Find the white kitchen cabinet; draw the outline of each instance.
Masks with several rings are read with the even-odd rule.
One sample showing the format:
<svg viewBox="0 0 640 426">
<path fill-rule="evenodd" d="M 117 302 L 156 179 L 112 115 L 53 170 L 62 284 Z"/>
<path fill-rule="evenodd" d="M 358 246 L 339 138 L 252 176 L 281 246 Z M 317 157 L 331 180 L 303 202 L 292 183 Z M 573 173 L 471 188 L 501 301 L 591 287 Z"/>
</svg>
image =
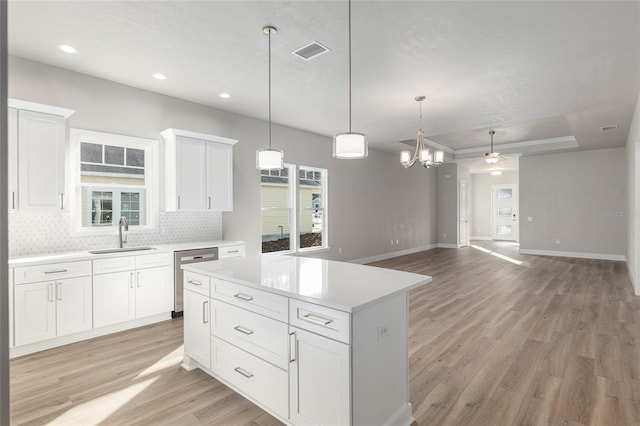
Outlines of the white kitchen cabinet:
<svg viewBox="0 0 640 426">
<path fill-rule="evenodd" d="M 40 280 L 48 275 L 57 278 L 36 282 L 27 282 L 19 279 L 14 287 L 14 308 L 15 346 L 23 345 L 92 329 L 92 281 L 91 276 L 67 277 L 74 269 L 87 271 L 87 265 L 90 272 L 90 262 L 72 262 L 59 264 L 45 265 L 41 276 Z M 16 268 L 16 277 L 37 276 L 34 268 Z"/>
<path fill-rule="evenodd" d="M 184 339 L 185 355 L 190 357 L 204 368 L 209 369 L 211 360 L 210 353 L 210 330 L 209 305 L 210 301 L 208 296 L 188 290 L 184 290 Z"/>
<path fill-rule="evenodd" d="M 294 343 L 295 352 L 292 357 L 289 374 L 290 420 L 295 424 L 332 425 L 351 425 L 350 400 L 350 346 L 294 327 L 290 327 L 291 338 Z"/>
<path fill-rule="evenodd" d="M 144 255 L 115 257 L 93 260 L 94 280 L 94 327 L 101 327 L 172 311 L 173 305 L 173 274 L 171 266 L 172 258 L 171 252 Z"/>
<path fill-rule="evenodd" d="M 66 120 L 75 111 L 67 109 L 12 99 L 9 99 L 8 122 L 9 200 L 9 208 L 24 210 L 57 210 L 64 209 L 65 201 L 65 166 Z"/>
<path fill-rule="evenodd" d="M 166 129 L 161 133 L 165 141 L 165 211 L 233 211 L 233 146 L 237 140 L 176 129 Z"/>
</svg>

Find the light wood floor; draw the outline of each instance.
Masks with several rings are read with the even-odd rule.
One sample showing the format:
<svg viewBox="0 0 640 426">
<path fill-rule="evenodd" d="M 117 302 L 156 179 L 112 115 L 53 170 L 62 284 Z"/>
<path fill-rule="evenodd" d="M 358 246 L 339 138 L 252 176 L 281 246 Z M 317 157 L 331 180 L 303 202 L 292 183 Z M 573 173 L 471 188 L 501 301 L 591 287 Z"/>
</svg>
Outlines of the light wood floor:
<svg viewBox="0 0 640 426">
<path fill-rule="evenodd" d="M 379 262 L 374 265 L 432 275 L 435 282 L 411 293 L 410 328 L 410 394 L 417 425 L 640 425 L 640 296 L 634 298 L 624 262 L 618 262 L 518 255 L 514 245 L 482 242 L 476 244 L 524 264 L 518 264 L 474 248 L 433 250 Z M 12 360 L 12 419 L 14 424 L 54 424 L 77 425 L 102 424 L 166 424 L 275 425 L 279 422 L 201 371 L 187 372 L 181 369 L 182 320 L 173 320 Z"/>
</svg>

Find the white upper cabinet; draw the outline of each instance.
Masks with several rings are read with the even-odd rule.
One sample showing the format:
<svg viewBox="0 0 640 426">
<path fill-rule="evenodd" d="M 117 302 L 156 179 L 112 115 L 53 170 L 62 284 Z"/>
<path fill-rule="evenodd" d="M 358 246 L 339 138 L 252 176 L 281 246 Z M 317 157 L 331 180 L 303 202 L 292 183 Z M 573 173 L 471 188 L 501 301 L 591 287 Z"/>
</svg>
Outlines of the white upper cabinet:
<svg viewBox="0 0 640 426">
<path fill-rule="evenodd" d="M 9 99 L 8 127 L 9 145 L 9 205 L 12 209 L 29 210 L 58 210 L 65 208 L 65 166 L 66 120 L 74 111 L 71 110 Z"/>
<path fill-rule="evenodd" d="M 165 211 L 172 211 L 233 211 L 233 146 L 238 140 L 175 129 L 165 129 L 161 134 L 165 141 Z"/>
</svg>

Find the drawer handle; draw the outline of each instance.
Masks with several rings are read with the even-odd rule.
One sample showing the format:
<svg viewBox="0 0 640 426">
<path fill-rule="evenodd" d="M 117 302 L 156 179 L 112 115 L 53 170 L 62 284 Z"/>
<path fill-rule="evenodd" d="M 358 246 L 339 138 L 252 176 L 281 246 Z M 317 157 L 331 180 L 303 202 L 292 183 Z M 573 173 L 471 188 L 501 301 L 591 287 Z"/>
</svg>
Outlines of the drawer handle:
<svg viewBox="0 0 640 426">
<path fill-rule="evenodd" d="M 239 250 L 230 250 L 232 251 L 227 251 L 227 253 L 239 253 Z"/>
<path fill-rule="evenodd" d="M 324 318 L 313 314 L 308 314 L 301 317 L 301 319 L 318 325 L 325 326 L 326 326 L 334 321 L 333 320 Z"/>
<path fill-rule="evenodd" d="M 236 293 L 235 295 L 234 293 L 234 297 L 240 299 L 244 301 L 252 301 L 254 297 L 240 293 Z"/>
<path fill-rule="evenodd" d="M 44 274 L 52 274 L 68 272 L 68 270 L 66 269 L 61 269 L 63 270 L 46 271 L 44 271 Z"/>
<path fill-rule="evenodd" d="M 208 311 L 207 306 L 209 302 L 208 301 L 204 301 L 203 304 L 203 323 L 205 324 L 209 323 L 208 315 Z"/>
<path fill-rule="evenodd" d="M 198 286 L 203 284 L 199 281 L 194 280 L 190 279 L 188 281 L 189 284 L 197 285 L 198 285 Z"/>
<path fill-rule="evenodd" d="M 239 325 L 233 328 L 235 330 L 242 333 L 246 335 L 250 335 L 254 333 L 253 331 L 245 327 Z"/>
<path fill-rule="evenodd" d="M 234 372 L 235 371 L 243 376 L 247 378 L 250 378 L 254 376 L 254 375 L 239 367 L 234 368 Z"/>
</svg>

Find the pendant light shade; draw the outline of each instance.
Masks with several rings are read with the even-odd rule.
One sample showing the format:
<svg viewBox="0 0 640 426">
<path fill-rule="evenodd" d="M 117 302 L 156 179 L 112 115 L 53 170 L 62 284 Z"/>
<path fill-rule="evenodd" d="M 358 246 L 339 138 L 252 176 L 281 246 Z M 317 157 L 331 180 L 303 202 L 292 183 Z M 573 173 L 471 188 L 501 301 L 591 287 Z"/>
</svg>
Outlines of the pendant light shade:
<svg viewBox="0 0 640 426">
<path fill-rule="evenodd" d="M 368 147 L 365 135 L 360 133 L 341 133 L 334 136 L 334 147 L 333 156 L 337 158 L 349 158 L 351 159 L 364 158 L 368 156 Z"/>
<path fill-rule="evenodd" d="M 260 149 L 256 151 L 256 168 L 261 170 L 272 169 L 282 169 L 284 166 L 284 154 L 282 150 L 272 149 L 271 144 L 272 125 L 271 116 L 271 35 L 276 34 L 278 30 L 272 26 L 265 26 L 263 29 L 263 33 L 267 35 L 269 40 L 268 78 L 269 82 L 268 87 L 268 139 L 269 147 L 266 149 Z"/>
<path fill-rule="evenodd" d="M 336 134 L 333 139 L 333 157 L 340 159 L 355 159 L 366 158 L 368 155 L 368 146 L 365 134 L 352 132 L 352 93 L 351 46 L 351 0 L 348 1 L 348 23 L 349 61 L 348 69 L 349 69 L 349 132 Z"/>
</svg>

